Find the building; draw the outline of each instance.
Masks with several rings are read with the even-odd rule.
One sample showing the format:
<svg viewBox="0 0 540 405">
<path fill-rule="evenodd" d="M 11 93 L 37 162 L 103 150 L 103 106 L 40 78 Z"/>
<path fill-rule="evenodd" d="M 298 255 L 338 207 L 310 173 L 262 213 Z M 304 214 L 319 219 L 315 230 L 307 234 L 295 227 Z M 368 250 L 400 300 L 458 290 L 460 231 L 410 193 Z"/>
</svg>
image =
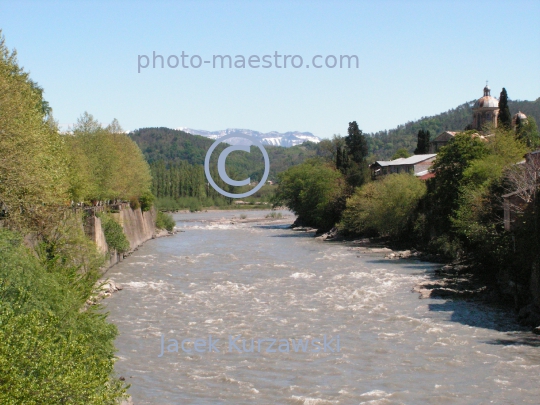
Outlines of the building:
<svg viewBox="0 0 540 405">
<path fill-rule="evenodd" d="M 371 173 L 373 179 L 386 175 L 396 173 L 409 173 L 421 178 L 424 176 L 429 176 L 429 169 L 436 157 L 436 154 L 424 154 L 420 155 L 415 155 L 408 158 L 400 158 L 390 161 L 377 161 L 370 165 Z"/>
<path fill-rule="evenodd" d="M 449 131 L 445 131 L 437 136 L 435 139 L 430 142 L 430 146 L 429 151 L 431 153 L 438 153 L 438 152 L 443 146 L 447 145 L 450 140 L 457 134 L 457 132 Z"/>
<path fill-rule="evenodd" d="M 518 123 L 518 118 L 520 121 L 520 122 L 524 124 L 527 123 L 527 116 L 523 113 L 521 111 L 517 111 L 519 112 L 515 114 L 514 115 L 512 119 L 512 125 L 514 129 L 516 127 Z"/>
<path fill-rule="evenodd" d="M 477 100 L 473 106 L 473 118 L 472 129 L 482 131 L 487 126 L 497 127 L 498 123 L 499 107 L 499 101 L 497 98 L 490 96 L 490 88 L 487 84 L 483 90 L 483 96 Z M 454 131 L 444 131 L 431 141 L 429 151 L 431 153 L 437 153 L 444 146 L 458 133 Z M 514 116 L 514 123 L 517 118 L 518 114 L 521 114 L 520 119 L 527 119 L 524 113 L 519 113 Z M 474 134 L 482 138 L 484 137 L 479 134 Z"/>
<path fill-rule="evenodd" d="M 490 87 L 486 84 L 483 97 L 477 100 L 473 107 L 473 121 L 472 128 L 481 131 L 486 125 L 490 125 L 496 128 L 497 127 L 499 111 L 499 101 L 497 98 L 490 96 Z"/>
</svg>

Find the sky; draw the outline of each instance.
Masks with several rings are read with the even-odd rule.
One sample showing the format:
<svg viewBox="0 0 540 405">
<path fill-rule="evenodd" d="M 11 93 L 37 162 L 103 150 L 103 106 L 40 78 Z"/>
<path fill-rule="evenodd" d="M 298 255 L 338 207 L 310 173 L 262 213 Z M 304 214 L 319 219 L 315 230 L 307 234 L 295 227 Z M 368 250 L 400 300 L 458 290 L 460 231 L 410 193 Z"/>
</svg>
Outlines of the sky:
<svg viewBox="0 0 540 405">
<path fill-rule="evenodd" d="M 511 99 L 534 100 L 540 96 L 540 1 L 479 1 L 473 0 L 379 1 L 125 1 L 4 1 L 0 2 L 0 26 L 8 47 L 17 49 L 19 62 L 44 89 L 56 119 L 64 130 L 86 111 L 105 124 L 117 118 L 125 130 L 157 126 L 217 130 L 229 128 L 243 128 L 266 132 L 303 131 L 324 138 L 346 133 L 349 122 L 355 120 L 364 132 L 374 132 L 445 111 L 481 96 L 487 79 L 495 97 L 505 86 Z M 247 67 L 212 67 L 213 55 L 231 55 L 233 63 L 244 55 Z M 248 57 L 271 55 L 272 68 L 249 68 Z M 339 67 L 339 55 L 358 55 L 358 68 Z M 290 56 L 287 67 L 275 67 L 275 53 Z M 292 55 L 301 55 L 304 64 L 297 68 L 290 66 Z M 153 52 L 164 57 L 164 68 L 156 58 L 156 69 L 152 65 Z M 322 55 L 316 61 L 322 68 L 314 68 L 312 57 Z M 142 69 L 146 61 L 142 55 L 149 55 L 149 66 Z M 332 69 L 333 59 L 329 54 L 337 57 L 338 65 Z M 186 67 L 181 68 L 183 51 Z M 283 56 L 278 59 L 278 65 L 283 66 Z"/>
</svg>

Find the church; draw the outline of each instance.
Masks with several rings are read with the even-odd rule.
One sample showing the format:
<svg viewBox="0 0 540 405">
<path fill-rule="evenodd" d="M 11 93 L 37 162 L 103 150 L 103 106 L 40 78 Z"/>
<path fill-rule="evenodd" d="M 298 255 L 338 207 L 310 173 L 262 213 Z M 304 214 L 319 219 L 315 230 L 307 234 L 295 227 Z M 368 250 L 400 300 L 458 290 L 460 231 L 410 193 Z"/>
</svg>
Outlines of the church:
<svg viewBox="0 0 540 405">
<path fill-rule="evenodd" d="M 483 90 L 483 96 L 477 100 L 473 106 L 473 121 L 470 129 L 475 129 L 481 133 L 486 126 L 490 126 L 496 128 L 498 124 L 499 106 L 499 100 L 490 94 L 491 88 L 486 84 Z M 436 153 L 452 139 L 459 131 L 445 131 L 430 142 L 430 153 Z M 517 119 L 523 120 L 527 119 L 526 115 L 521 112 L 517 112 L 513 117 L 512 123 L 515 127 Z M 478 136 L 483 137 L 480 133 Z"/>
</svg>

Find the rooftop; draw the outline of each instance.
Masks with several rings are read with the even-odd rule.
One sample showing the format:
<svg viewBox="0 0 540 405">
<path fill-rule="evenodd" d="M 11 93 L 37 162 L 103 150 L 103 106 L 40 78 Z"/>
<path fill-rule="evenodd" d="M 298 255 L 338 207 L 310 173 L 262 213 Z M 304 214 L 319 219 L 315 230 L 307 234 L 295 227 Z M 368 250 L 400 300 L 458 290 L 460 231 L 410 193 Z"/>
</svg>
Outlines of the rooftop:
<svg viewBox="0 0 540 405">
<path fill-rule="evenodd" d="M 400 165 L 413 165 L 435 157 L 438 154 L 419 154 L 421 155 L 416 155 L 406 158 L 400 158 L 390 161 L 376 161 L 375 164 L 378 164 L 383 167 L 389 166 Z"/>
</svg>

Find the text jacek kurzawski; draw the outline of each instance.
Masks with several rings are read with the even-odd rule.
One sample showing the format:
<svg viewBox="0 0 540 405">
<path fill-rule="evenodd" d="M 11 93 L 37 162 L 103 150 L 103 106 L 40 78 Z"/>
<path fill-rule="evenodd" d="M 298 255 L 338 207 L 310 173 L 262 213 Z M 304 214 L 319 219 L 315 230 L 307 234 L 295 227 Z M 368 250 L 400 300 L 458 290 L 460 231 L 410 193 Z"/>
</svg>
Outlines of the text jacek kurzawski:
<svg viewBox="0 0 540 405">
<path fill-rule="evenodd" d="M 162 333 L 160 339 L 160 349 L 158 357 L 162 357 L 166 353 L 176 353 L 183 352 L 187 354 L 206 353 L 220 353 L 224 352 L 233 353 L 331 353 L 341 352 L 340 339 L 339 335 L 332 337 L 323 336 L 319 338 L 302 338 L 298 339 L 294 338 L 244 338 L 240 335 L 229 335 L 227 339 L 219 338 L 215 338 L 210 335 L 204 338 L 166 339 Z"/>
</svg>

